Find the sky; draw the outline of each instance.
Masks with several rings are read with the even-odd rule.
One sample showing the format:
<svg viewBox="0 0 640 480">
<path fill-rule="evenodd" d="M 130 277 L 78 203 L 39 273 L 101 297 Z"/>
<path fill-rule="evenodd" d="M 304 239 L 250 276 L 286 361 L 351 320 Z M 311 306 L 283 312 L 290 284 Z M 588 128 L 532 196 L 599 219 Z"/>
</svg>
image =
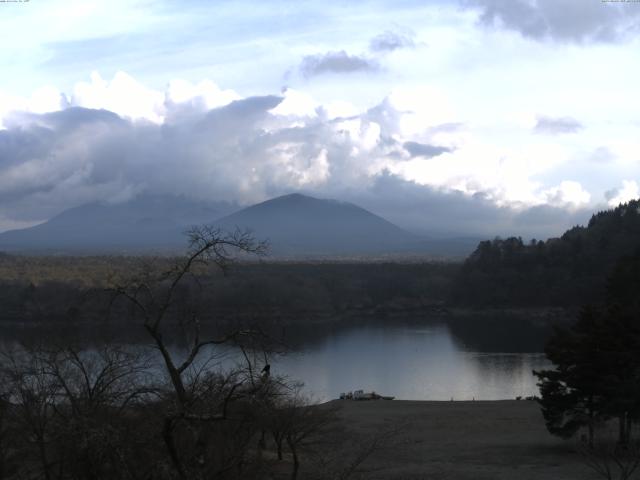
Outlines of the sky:
<svg viewBox="0 0 640 480">
<path fill-rule="evenodd" d="M 96 201 L 118 204 L 144 194 L 181 195 L 198 200 L 227 201 L 243 206 L 293 192 L 354 202 L 412 231 L 437 235 L 517 235 L 541 238 L 560 235 L 567 227 L 586 222 L 592 213 L 640 196 L 640 2 L 588 0 L 281 1 L 32 0 L 0 3 L 0 231 L 37 224 L 71 207 Z"/>
</svg>

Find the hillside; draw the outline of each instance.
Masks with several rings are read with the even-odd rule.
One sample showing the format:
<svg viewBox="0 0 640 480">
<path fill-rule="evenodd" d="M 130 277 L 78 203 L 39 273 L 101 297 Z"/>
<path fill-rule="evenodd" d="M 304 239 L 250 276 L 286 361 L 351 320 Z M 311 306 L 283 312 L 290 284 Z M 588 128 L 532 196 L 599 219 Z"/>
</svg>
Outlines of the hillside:
<svg viewBox="0 0 640 480">
<path fill-rule="evenodd" d="M 46 222 L 30 228 L 10 231 L 0 234 L 0 249 L 8 251 L 60 253 L 78 252 L 85 253 L 114 252 L 122 253 L 161 249 L 183 249 L 185 244 L 184 231 L 194 224 L 209 223 L 229 213 L 234 207 L 225 203 L 207 204 L 173 196 L 141 196 L 128 202 L 117 204 L 92 203 L 67 210 Z"/>
<path fill-rule="evenodd" d="M 182 251 L 186 245 L 185 231 L 191 226 L 199 224 L 212 224 L 226 230 L 249 229 L 257 239 L 270 241 L 270 256 L 279 257 L 306 258 L 331 257 L 368 258 L 375 256 L 416 257 L 435 256 L 464 257 L 471 252 L 478 241 L 470 238 L 431 239 L 413 234 L 354 204 L 335 200 L 314 198 L 299 194 L 291 194 L 269 200 L 232 213 L 237 208 L 225 202 L 209 203 L 199 202 L 176 196 L 140 196 L 127 202 L 117 204 L 93 203 L 66 210 L 48 221 L 33 227 L 0 233 L 0 250 L 15 253 L 60 254 L 137 254 Z"/>
<path fill-rule="evenodd" d="M 620 257 L 636 253 L 640 248 L 640 200 L 634 200 L 610 210 L 598 212 L 592 216 L 587 226 L 577 226 L 567 231 L 559 238 L 553 238 L 543 242 L 534 240 L 526 244 L 519 238 L 496 239 L 482 242 L 465 262 L 454 284 L 453 302 L 465 304 L 501 306 L 538 306 L 545 305 L 570 306 L 579 305 L 588 301 L 599 301 L 603 294 L 607 276 Z"/>
<path fill-rule="evenodd" d="M 272 253 L 276 255 L 326 255 L 412 252 L 422 250 L 421 239 L 378 216 L 351 203 L 315 198 L 299 194 L 291 194 L 272 199 L 236 212 L 215 223 L 225 229 L 249 228 L 257 238 L 269 240 Z"/>
</svg>

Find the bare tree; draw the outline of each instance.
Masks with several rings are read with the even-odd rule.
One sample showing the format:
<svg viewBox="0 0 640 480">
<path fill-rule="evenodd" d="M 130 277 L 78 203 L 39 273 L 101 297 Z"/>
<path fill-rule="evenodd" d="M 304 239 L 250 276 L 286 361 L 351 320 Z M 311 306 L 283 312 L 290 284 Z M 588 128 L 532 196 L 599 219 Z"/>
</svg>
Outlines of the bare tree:
<svg viewBox="0 0 640 480">
<path fill-rule="evenodd" d="M 365 467 L 365 462 L 379 452 L 393 447 L 393 442 L 401 433 L 405 427 L 404 422 L 384 425 L 368 433 L 360 433 L 349 432 L 340 424 L 335 422 L 322 432 L 320 439 L 324 448 L 316 448 L 312 459 L 314 475 L 308 477 L 320 480 L 347 480 L 351 478 L 368 478 L 372 470 L 371 467 Z"/>
<path fill-rule="evenodd" d="M 200 227 L 189 232 L 189 251 L 167 268 L 168 260 L 148 261 L 140 269 L 126 276 L 111 277 L 109 310 L 140 321 L 154 351 L 106 345 L 95 347 L 18 347 L 7 350 L 0 362 L 0 477 L 18 480 L 145 479 L 265 478 L 274 469 L 290 463 L 292 480 L 300 477 L 303 468 L 314 469 L 328 444 L 343 445 L 331 435 L 330 426 L 334 420 L 334 408 L 313 404 L 297 384 L 269 372 L 270 354 L 283 348 L 255 328 L 234 327 L 225 333 L 205 334 L 207 284 L 216 270 L 226 271 L 234 259 L 247 255 L 264 255 L 266 245 L 255 241 L 249 233 L 238 231 L 229 235 L 214 228 Z M 348 478 L 381 443 L 376 439 L 351 450 L 355 455 L 331 465 L 324 478 Z M 186 348 L 173 348 L 176 329 L 186 338 Z M 230 357 L 219 356 L 222 349 L 233 352 Z M 102 304 L 97 300 L 92 306 L 99 310 Z"/>
<path fill-rule="evenodd" d="M 256 334 L 256 332 L 238 329 L 216 338 L 203 339 L 201 335 L 201 320 L 197 302 L 190 304 L 184 302 L 184 290 L 189 288 L 202 289 L 201 280 L 197 273 L 216 267 L 224 272 L 238 255 L 264 255 L 267 244 L 255 241 L 249 232 L 238 230 L 230 235 L 216 228 L 205 226 L 188 231 L 189 249 L 185 257 L 177 260 L 174 266 L 166 271 L 158 273 L 148 268 L 137 278 L 130 279 L 123 283 L 115 283 L 111 288 L 115 299 L 124 298 L 135 310 L 160 354 L 172 388 L 164 418 L 162 434 L 172 465 L 180 478 L 200 478 L 217 463 L 218 473 L 242 466 L 242 454 L 234 453 L 219 462 L 207 461 L 207 447 L 211 442 L 211 423 L 228 419 L 229 405 L 238 399 L 256 394 L 246 388 L 247 381 L 254 385 L 253 377 L 234 373 L 224 375 L 211 373 L 194 375 L 203 352 L 211 347 L 226 345 L 241 345 Z M 186 354 L 180 357 L 170 350 L 165 334 L 171 320 L 176 320 L 189 337 L 189 344 Z M 235 430 L 234 437 L 248 442 L 251 432 Z"/>
<path fill-rule="evenodd" d="M 55 442 L 57 431 L 52 427 L 55 410 L 56 398 L 59 391 L 58 386 L 53 378 L 42 374 L 43 366 L 40 362 L 40 358 L 25 351 L 13 351 L 4 353 L 2 362 L 5 381 L 10 382 L 12 405 L 8 406 L 14 410 L 15 428 L 21 435 L 14 440 L 24 455 L 25 471 L 33 470 L 41 472 L 41 478 L 48 480 L 55 478 L 54 473 L 56 462 L 52 454 L 51 449 Z"/>
<path fill-rule="evenodd" d="M 604 479 L 609 480 L 627 480 L 631 478 L 640 466 L 640 442 L 636 440 L 630 440 L 626 445 L 622 445 L 614 439 L 610 438 L 605 438 L 598 441 L 591 445 L 584 443 L 579 444 L 577 449 L 584 463 Z"/>
<path fill-rule="evenodd" d="M 19 461 L 10 462 L 17 478 L 74 479 L 97 478 L 134 478 L 140 469 L 136 463 L 138 459 L 129 447 L 135 443 L 127 431 L 132 422 L 123 414 L 137 399 L 154 393 L 143 377 L 148 373 L 148 364 L 141 359 L 139 354 L 121 350 L 114 346 L 105 346 L 97 350 L 80 351 L 69 348 L 15 348 L 3 351 L 2 364 L 3 383 L 8 391 L 6 408 L 12 412 L 5 425 L 13 434 L 7 441 L 6 449 L 19 455 Z"/>
<path fill-rule="evenodd" d="M 13 414 L 11 401 L 12 393 L 12 383 L 10 377 L 4 369 L 0 368 L 0 478 L 5 478 L 10 475 L 9 466 L 11 462 L 12 450 L 10 445 L 11 429 L 9 418 Z"/>
</svg>

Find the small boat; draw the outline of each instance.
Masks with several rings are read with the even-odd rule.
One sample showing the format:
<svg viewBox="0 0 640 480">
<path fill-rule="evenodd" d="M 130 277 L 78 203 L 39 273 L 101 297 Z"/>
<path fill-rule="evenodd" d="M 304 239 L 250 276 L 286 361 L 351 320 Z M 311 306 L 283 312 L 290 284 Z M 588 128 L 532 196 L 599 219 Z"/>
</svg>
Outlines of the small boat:
<svg viewBox="0 0 640 480">
<path fill-rule="evenodd" d="M 365 393 L 363 390 L 354 390 L 356 391 L 345 393 L 341 393 L 339 398 L 342 400 L 356 400 L 360 401 L 369 400 L 392 400 L 396 397 L 392 396 L 385 396 L 377 394 L 375 391 Z"/>
</svg>

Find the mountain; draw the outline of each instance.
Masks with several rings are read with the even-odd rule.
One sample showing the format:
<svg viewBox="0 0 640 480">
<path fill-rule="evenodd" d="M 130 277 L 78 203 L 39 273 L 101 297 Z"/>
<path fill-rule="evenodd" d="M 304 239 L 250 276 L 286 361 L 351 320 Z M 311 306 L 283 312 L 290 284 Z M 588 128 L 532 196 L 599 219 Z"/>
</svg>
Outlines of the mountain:
<svg viewBox="0 0 640 480">
<path fill-rule="evenodd" d="M 67 210 L 44 223 L 29 228 L 4 232 L 0 234 L 0 249 L 7 251 L 36 251 L 44 253 L 100 253 L 104 252 L 117 253 L 132 253 L 149 250 L 183 249 L 186 244 L 185 230 L 193 225 L 211 222 L 230 213 L 235 207 L 226 203 L 207 203 L 190 200 L 180 196 L 158 195 L 143 195 L 127 202 L 118 204 L 92 203 Z"/>
<path fill-rule="evenodd" d="M 291 194 L 272 199 L 241 210 L 217 221 L 216 225 L 228 230 L 238 228 L 251 230 L 256 238 L 269 240 L 271 252 L 276 255 L 324 255 L 402 253 L 421 249 L 420 238 L 400 228 L 386 220 L 362 208 L 350 203 L 326 199 L 319 199 L 299 194 Z"/>
<path fill-rule="evenodd" d="M 335 200 L 320 199 L 298 194 L 291 194 L 269 200 L 232 213 L 236 207 L 227 203 L 203 203 L 176 196 L 144 195 L 120 204 L 92 203 L 67 210 L 44 223 L 25 229 L 9 231 L 0 234 L 0 249 L 8 252 L 73 253 L 87 254 L 102 253 L 134 254 L 148 252 L 173 252 L 183 250 L 186 245 L 184 233 L 190 226 L 200 224 L 213 224 L 225 230 L 249 229 L 257 239 L 270 241 L 270 254 L 276 257 L 403 255 L 426 255 L 463 256 L 471 252 L 477 241 L 469 239 L 431 239 L 413 234 L 354 204 Z"/>
</svg>

